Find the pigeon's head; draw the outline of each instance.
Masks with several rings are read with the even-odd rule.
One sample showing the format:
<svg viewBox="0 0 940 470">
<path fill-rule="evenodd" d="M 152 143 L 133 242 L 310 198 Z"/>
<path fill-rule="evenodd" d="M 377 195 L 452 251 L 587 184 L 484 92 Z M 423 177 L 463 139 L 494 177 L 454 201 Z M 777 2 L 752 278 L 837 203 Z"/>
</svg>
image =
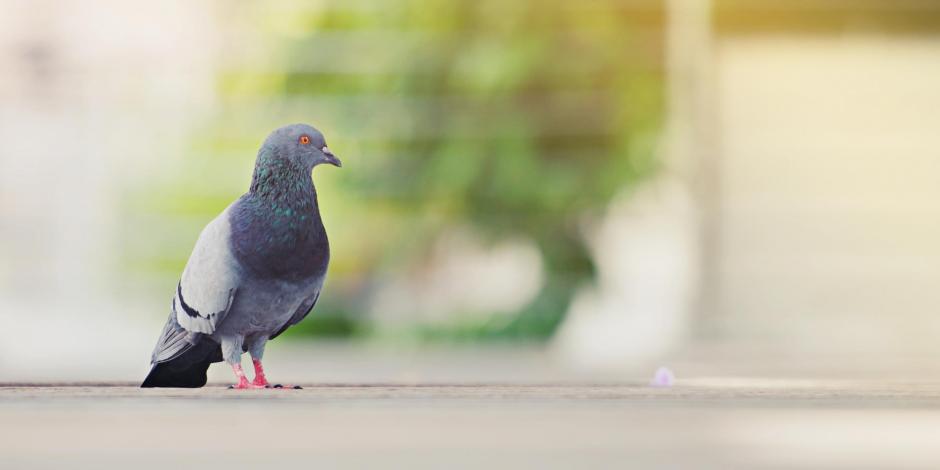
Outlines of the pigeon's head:
<svg viewBox="0 0 940 470">
<path fill-rule="evenodd" d="M 326 145 L 325 139 L 322 133 L 313 127 L 305 124 L 292 124 L 278 129 L 271 133 L 265 141 L 263 147 L 274 150 L 275 158 L 287 159 L 292 163 L 310 169 L 317 165 L 324 163 L 339 167 L 343 164 L 329 149 Z"/>
</svg>

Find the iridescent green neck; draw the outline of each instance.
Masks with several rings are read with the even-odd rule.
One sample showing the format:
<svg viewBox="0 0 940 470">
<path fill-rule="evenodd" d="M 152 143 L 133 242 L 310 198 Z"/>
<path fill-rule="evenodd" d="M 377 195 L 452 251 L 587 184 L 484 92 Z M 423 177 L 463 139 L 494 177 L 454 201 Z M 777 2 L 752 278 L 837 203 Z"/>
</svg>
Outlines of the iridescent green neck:
<svg viewBox="0 0 940 470">
<path fill-rule="evenodd" d="M 270 201 L 277 206 L 305 206 L 312 203 L 316 207 L 316 194 L 309 168 L 302 168 L 289 159 L 278 156 L 273 149 L 262 148 L 259 153 L 251 183 L 249 194 Z"/>
</svg>

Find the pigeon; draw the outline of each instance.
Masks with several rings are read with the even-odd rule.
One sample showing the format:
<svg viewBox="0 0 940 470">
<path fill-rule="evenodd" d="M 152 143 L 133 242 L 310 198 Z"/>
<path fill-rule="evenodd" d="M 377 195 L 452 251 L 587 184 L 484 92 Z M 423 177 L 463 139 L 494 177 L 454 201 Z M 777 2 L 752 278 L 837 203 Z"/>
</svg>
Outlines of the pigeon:
<svg viewBox="0 0 940 470">
<path fill-rule="evenodd" d="M 264 374 L 262 359 L 266 343 L 305 318 L 317 302 L 324 282 L 330 255 L 327 235 L 320 216 L 316 191 L 311 174 L 314 167 L 323 163 L 341 167 L 341 162 L 327 147 L 323 134 L 309 125 L 295 124 L 277 129 L 266 138 L 258 152 L 250 189 L 204 228 L 176 286 L 168 319 L 151 356 L 151 370 L 140 387 L 170 387 L 197 388 L 206 385 L 208 368 L 211 363 L 226 361 L 236 376 L 235 389 L 271 388 Z M 254 378 L 250 383 L 241 365 L 241 354 L 250 353 L 254 367 Z"/>
</svg>

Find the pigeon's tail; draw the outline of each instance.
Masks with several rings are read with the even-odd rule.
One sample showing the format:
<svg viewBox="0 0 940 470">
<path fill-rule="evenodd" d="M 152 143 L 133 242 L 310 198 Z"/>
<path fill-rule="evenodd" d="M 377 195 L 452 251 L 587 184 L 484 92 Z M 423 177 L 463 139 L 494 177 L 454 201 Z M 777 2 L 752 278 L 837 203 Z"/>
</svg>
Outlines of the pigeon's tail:
<svg viewBox="0 0 940 470">
<path fill-rule="evenodd" d="M 142 388 L 160 387 L 197 388 L 204 386 L 207 381 L 207 370 L 211 363 L 222 361 L 220 344 L 207 337 L 202 337 L 198 343 L 175 358 L 165 362 L 155 363 L 141 385 Z"/>
<path fill-rule="evenodd" d="M 175 314 L 171 314 L 153 353 L 151 370 L 141 385 L 142 388 L 163 387 L 190 388 L 198 388 L 204 386 L 207 381 L 207 371 L 210 363 L 222 361 L 220 345 L 209 337 L 202 334 L 189 332 L 181 327 L 176 321 Z"/>
</svg>

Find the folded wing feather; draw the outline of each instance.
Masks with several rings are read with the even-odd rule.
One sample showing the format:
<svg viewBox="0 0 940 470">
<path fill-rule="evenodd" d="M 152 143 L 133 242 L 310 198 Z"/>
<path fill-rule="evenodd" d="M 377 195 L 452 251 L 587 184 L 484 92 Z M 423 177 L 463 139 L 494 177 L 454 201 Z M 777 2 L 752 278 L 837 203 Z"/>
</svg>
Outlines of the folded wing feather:
<svg viewBox="0 0 940 470">
<path fill-rule="evenodd" d="M 238 288 L 239 278 L 237 263 L 232 253 L 229 240 L 230 230 L 228 219 L 228 209 L 208 224 L 201 234 L 179 282 L 173 304 L 177 321 L 186 331 L 208 334 L 212 334 L 228 313 Z"/>
</svg>

